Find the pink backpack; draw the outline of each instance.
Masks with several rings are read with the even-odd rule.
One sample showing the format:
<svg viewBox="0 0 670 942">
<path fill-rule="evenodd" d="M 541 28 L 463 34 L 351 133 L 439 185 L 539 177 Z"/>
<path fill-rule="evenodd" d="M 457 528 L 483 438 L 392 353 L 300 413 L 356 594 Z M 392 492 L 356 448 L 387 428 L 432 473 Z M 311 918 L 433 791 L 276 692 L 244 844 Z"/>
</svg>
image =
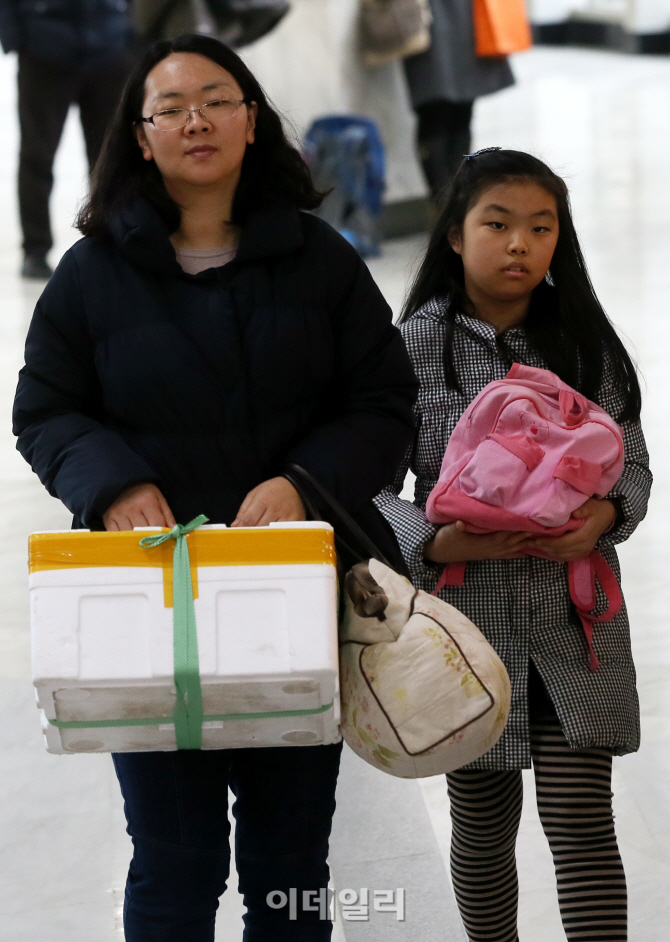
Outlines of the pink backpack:
<svg viewBox="0 0 670 942">
<path fill-rule="evenodd" d="M 620 478 L 624 461 L 623 437 L 619 425 L 601 408 L 584 397 L 548 370 L 532 368 L 515 363 L 505 379 L 488 384 L 472 402 L 457 424 L 449 440 L 438 481 L 427 500 L 426 517 L 435 524 L 447 524 L 461 519 L 469 532 L 482 533 L 500 530 L 524 531 L 556 537 L 583 525 L 583 521 L 570 517 L 590 496 L 605 497 Z M 593 623 L 609 620 L 618 612 L 622 602 L 618 581 L 603 558 L 595 551 L 588 557 L 569 564 L 570 594 L 582 622 L 589 646 L 591 669 L 599 665 L 591 642 Z M 435 591 L 446 585 L 462 585 L 466 563 L 447 564 Z M 600 615 L 592 614 L 596 599 L 596 575 L 608 598 L 608 610 Z"/>
</svg>

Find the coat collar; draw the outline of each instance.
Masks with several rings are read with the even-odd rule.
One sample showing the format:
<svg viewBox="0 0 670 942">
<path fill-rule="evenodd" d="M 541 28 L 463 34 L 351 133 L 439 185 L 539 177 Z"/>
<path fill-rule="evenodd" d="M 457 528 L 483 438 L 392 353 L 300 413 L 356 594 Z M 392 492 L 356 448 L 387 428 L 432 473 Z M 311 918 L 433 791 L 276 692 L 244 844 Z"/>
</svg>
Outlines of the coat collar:
<svg viewBox="0 0 670 942">
<path fill-rule="evenodd" d="M 304 237 L 299 211 L 287 201 L 278 201 L 252 213 L 242 229 L 236 260 L 240 262 L 257 259 L 291 254 L 304 245 Z"/>
<path fill-rule="evenodd" d="M 496 339 L 500 336 L 513 341 L 523 340 L 525 333 L 523 326 L 512 327 L 498 335 L 493 325 L 474 317 L 459 312 L 455 316 L 455 322 L 456 326 L 478 340 L 483 342 L 492 348 L 496 348 Z M 431 320 L 438 322 L 444 322 L 449 298 L 433 298 L 422 307 L 413 317 L 419 319 Z"/>
<path fill-rule="evenodd" d="M 120 211 L 111 219 L 109 229 L 113 240 L 124 256 L 142 268 L 164 275 L 176 275 L 200 280 L 212 276 L 213 269 L 195 276 L 184 273 L 177 261 L 174 249 L 169 239 L 169 229 L 161 215 L 148 199 L 142 197 Z M 278 201 L 250 214 L 242 229 L 239 246 L 235 261 L 241 263 L 248 261 L 291 254 L 303 245 L 304 238 L 299 211 L 286 201 Z"/>
<path fill-rule="evenodd" d="M 501 332 L 497 332 L 493 325 L 474 317 L 462 313 L 458 313 L 455 319 L 457 325 L 473 334 L 491 343 L 495 344 L 496 338 L 504 336 L 505 340 L 523 336 L 525 332 L 521 325 L 511 327 Z"/>
</svg>

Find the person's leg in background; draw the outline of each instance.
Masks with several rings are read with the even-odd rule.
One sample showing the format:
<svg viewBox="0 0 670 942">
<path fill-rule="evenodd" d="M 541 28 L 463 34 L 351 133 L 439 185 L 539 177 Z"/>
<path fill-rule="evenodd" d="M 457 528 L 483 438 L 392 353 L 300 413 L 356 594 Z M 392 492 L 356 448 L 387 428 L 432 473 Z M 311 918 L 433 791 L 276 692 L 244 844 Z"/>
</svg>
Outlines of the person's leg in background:
<svg viewBox="0 0 670 942">
<path fill-rule="evenodd" d="M 416 108 L 418 122 L 417 129 L 417 138 L 418 150 L 423 169 L 434 201 L 439 202 L 440 196 L 450 182 L 463 156 L 471 152 L 471 124 L 474 102 L 453 102 L 442 99 L 424 103 Z"/>
<path fill-rule="evenodd" d="M 453 827 L 451 849 L 451 869 L 454 891 L 461 916 L 470 942 L 518 942 L 518 882 L 515 849 L 521 814 L 523 796 L 522 775 L 520 770 L 503 771 L 467 770 L 448 772 L 447 779 Z"/>
<path fill-rule="evenodd" d="M 327 863 L 328 845 L 335 805 L 335 792 L 342 744 L 333 745 L 236 750 L 231 761 L 230 787 L 237 797 L 233 809 L 236 820 L 236 860 L 240 888 L 246 906 L 244 942 L 329 942 L 333 924 L 319 909 L 318 894 L 328 888 L 329 872 Z M 297 903 L 295 916 L 292 920 L 289 905 L 273 909 L 267 902 L 268 894 L 275 892 L 275 906 L 282 901 L 281 892 L 288 901 L 292 889 Z M 309 910 L 303 909 L 303 893 L 307 894 Z"/>
<path fill-rule="evenodd" d="M 49 213 L 49 200 L 53 183 L 53 164 L 70 104 L 74 97 L 76 85 L 76 71 L 42 62 L 21 52 L 18 59 L 18 107 L 21 139 L 20 144 L 18 179 L 19 211 L 23 235 L 24 260 L 21 273 L 23 277 L 45 280 L 52 274 L 45 257 L 53 245 Z"/>
<path fill-rule="evenodd" d="M 133 63 L 130 53 L 124 53 L 91 65 L 81 70 L 79 78 L 79 86 L 77 96 L 89 167 L 92 170 L 101 148 L 108 125 L 115 112 L 124 86 Z"/>
<path fill-rule="evenodd" d="M 559 905 L 568 942 L 624 942 L 627 938 L 627 892 L 625 875 L 616 839 L 612 809 L 611 774 L 612 756 L 604 749 L 577 751 L 571 749 L 553 712 L 531 719 L 531 744 L 539 815 L 552 852 L 556 871 Z"/>
<path fill-rule="evenodd" d="M 189 751 L 174 752 L 122 753 L 113 756 L 124 800 L 124 806 L 134 850 L 127 880 L 124 911 L 125 939 L 129 942 L 214 942 L 217 902 L 225 889 L 230 867 L 228 805 L 227 798 L 230 751 Z"/>
</svg>

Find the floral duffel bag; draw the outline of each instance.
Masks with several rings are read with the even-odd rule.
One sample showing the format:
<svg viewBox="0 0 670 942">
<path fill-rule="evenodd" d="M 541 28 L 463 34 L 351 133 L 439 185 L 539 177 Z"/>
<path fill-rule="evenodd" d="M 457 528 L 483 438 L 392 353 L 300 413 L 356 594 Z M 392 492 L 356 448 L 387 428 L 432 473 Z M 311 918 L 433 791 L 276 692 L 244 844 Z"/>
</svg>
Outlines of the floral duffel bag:
<svg viewBox="0 0 670 942">
<path fill-rule="evenodd" d="M 311 519 L 325 519 L 334 526 L 340 584 L 339 656 L 340 673 L 341 730 L 344 740 L 360 757 L 382 771 L 403 778 L 425 777 L 448 772 L 474 761 L 494 746 L 504 731 L 510 708 L 510 681 L 502 661 L 475 625 L 455 607 L 416 587 L 394 569 L 346 511 L 314 477 L 298 465 L 290 465 L 286 475 L 299 490 Z"/>
<path fill-rule="evenodd" d="M 402 778 L 426 777 L 448 772 L 474 761 L 494 746 L 504 731 L 510 707 L 510 681 L 502 661 L 474 624 L 453 606 L 413 586 L 408 580 L 374 558 L 351 568 L 345 583 L 345 610 L 340 626 L 341 733 L 348 744 L 360 757 L 381 770 Z"/>
</svg>

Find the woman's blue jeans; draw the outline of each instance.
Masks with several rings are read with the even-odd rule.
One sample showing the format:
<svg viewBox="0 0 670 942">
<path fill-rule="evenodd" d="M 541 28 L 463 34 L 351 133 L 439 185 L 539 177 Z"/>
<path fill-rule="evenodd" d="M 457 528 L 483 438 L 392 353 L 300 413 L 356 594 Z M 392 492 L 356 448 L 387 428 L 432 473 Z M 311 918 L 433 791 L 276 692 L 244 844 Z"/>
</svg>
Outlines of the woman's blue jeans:
<svg viewBox="0 0 670 942">
<path fill-rule="evenodd" d="M 329 942 L 332 929 L 331 921 L 321 918 L 317 907 L 304 912 L 300 904 L 291 920 L 288 905 L 279 909 L 268 906 L 267 894 L 295 889 L 300 902 L 304 891 L 315 891 L 328 886 L 327 856 L 341 748 L 339 744 L 324 746 L 115 754 L 114 761 L 123 796 L 128 827 L 135 848 L 126 886 L 124 921 L 126 942 L 213 942 L 218 899 L 225 890 L 230 868 L 229 827 L 227 811 L 228 786 L 235 795 L 236 842 L 235 853 L 240 889 L 247 907 L 243 942 Z M 314 906 L 317 894 L 307 898 Z"/>
</svg>

